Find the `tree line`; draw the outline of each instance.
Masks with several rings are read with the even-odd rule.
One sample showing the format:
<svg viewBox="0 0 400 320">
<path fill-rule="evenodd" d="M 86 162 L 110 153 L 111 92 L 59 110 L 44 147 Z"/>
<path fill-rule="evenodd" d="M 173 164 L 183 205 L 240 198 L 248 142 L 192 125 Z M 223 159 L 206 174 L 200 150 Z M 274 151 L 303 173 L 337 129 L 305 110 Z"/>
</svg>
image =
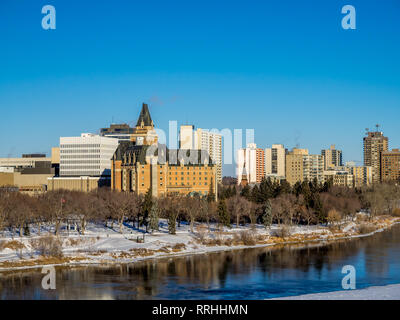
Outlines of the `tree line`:
<svg viewBox="0 0 400 320">
<path fill-rule="evenodd" d="M 236 185 L 219 185 L 218 202 L 211 188 L 208 196 L 202 197 L 196 194 L 189 196 L 174 194 L 159 198 L 154 198 L 150 189 L 145 195 L 113 191 L 105 187 L 89 193 L 63 190 L 51 191 L 35 196 L 4 190 L 0 192 L 0 231 L 9 230 L 14 234 L 19 236 L 30 235 L 32 226 L 40 236 L 44 226 L 51 226 L 54 233 L 59 234 L 62 227 L 68 229 L 71 223 L 75 224 L 81 234 L 85 233 L 88 222 L 102 223 L 106 227 L 122 232 L 124 225 L 147 232 L 157 231 L 159 227 L 159 219 L 167 219 L 169 233 L 174 234 L 182 222 L 187 222 L 193 233 L 195 222 L 206 223 L 209 228 L 212 223 L 227 226 L 249 224 L 254 225 L 258 223 L 268 227 L 273 223 L 289 225 L 294 224 L 321 224 L 334 223 L 344 218 L 353 218 L 356 213 L 362 209 L 368 210 L 371 216 L 382 214 L 399 214 L 400 187 L 395 184 L 379 184 L 358 189 L 332 186 L 330 181 L 320 185 L 317 181 L 297 183 L 292 187 L 285 181 L 278 183 L 265 178 L 259 185 L 240 187 Z"/>
</svg>

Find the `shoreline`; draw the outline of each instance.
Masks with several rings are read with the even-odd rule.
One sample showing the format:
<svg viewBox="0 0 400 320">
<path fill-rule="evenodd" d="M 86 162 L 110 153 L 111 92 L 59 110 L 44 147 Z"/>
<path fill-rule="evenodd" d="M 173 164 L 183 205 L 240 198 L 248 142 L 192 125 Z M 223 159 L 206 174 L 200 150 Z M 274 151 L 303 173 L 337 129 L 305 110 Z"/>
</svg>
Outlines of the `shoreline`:
<svg viewBox="0 0 400 320">
<path fill-rule="evenodd" d="M 103 257 L 96 258 L 92 252 L 84 252 L 85 257 L 75 253 L 69 256 L 64 256 L 62 261 L 59 262 L 53 258 L 48 259 L 44 258 L 33 260 L 16 260 L 8 263 L 13 264 L 23 264 L 19 266 L 0 267 L 0 273 L 11 273 L 19 271 L 27 271 L 40 268 L 47 266 L 60 267 L 72 267 L 105 266 L 123 265 L 145 261 L 163 259 L 185 257 L 185 256 L 205 254 L 256 248 L 278 247 L 295 245 L 299 245 L 299 249 L 303 248 L 310 244 L 314 243 L 319 246 L 323 246 L 341 240 L 348 240 L 368 237 L 384 231 L 399 223 L 400 225 L 400 218 L 393 218 L 383 226 L 369 233 L 363 234 L 352 234 L 348 231 L 348 235 L 335 237 L 320 237 L 309 239 L 308 236 L 315 236 L 315 233 L 304 235 L 295 234 L 290 237 L 293 239 L 284 240 L 277 242 L 271 242 L 257 243 L 254 245 L 214 245 L 201 248 L 183 251 L 182 250 L 176 251 L 162 252 L 159 250 L 150 250 L 150 254 L 146 254 L 147 252 L 145 248 L 139 248 L 134 250 L 145 250 L 145 254 L 126 257 L 127 251 L 121 250 L 114 250 L 109 253 L 113 259 L 106 259 Z"/>
<path fill-rule="evenodd" d="M 267 300 L 400 300 L 400 284 L 387 284 L 389 285 L 376 286 L 372 286 L 359 289 L 349 290 L 344 290 L 325 292 L 306 294 L 302 295 L 281 297 L 269 299 Z"/>
</svg>

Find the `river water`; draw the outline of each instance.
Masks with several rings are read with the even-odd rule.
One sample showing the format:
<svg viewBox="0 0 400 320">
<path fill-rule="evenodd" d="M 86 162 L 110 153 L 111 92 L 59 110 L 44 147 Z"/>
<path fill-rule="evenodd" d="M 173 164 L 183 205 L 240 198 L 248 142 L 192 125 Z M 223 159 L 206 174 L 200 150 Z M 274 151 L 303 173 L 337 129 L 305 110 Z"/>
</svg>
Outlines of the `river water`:
<svg viewBox="0 0 400 320">
<path fill-rule="evenodd" d="M 344 276 L 341 272 L 344 265 L 354 265 L 356 272 L 356 289 L 372 286 L 400 283 L 400 224 L 388 230 L 369 237 L 347 240 L 326 244 L 311 243 L 305 247 L 293 246 L 247 249 L 171 258 L 155 259 L 137 263 L 114 266 L 66 267 L 56 268 L 56 290 L 43 290 L 41 284 L 42 278 L 41 269 L 17 272 L 0 273 L 0 299 L 7 299 L 263 299 L 276 297 L 342 290 L 341 282 Z"/>
</svg>

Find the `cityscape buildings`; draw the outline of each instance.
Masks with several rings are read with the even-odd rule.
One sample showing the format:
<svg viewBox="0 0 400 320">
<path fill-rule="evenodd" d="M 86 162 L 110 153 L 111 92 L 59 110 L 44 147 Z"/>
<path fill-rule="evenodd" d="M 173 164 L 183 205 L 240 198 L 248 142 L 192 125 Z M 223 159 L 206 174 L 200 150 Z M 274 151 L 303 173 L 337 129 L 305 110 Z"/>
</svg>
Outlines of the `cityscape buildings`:
<svg viewBox="0 0 400 320">
<path fill-rule="evenodd" d="M 374 183 L 381 182 L 381 153 L 388 150 L 388 138 L 383 135 L 383 132 L 378 131 L 378 124 L 377 126 L 377 131 L 373 132 L 366 131 L 366 135 L 363 139 L 364 165 L 372 167 L 372 179 Z"/>
<path fill-rule="evenodd" d="M 120 143 L 112 158 L 111 183 L 111 188 L 114 190 L 143 194 L 150 190 L 153 196 L 157 197 L 169 194 L 198 194 L 201 196 L 206 196 L 211 192 L 218 196 L 217 179 L 217 166 L 212 161 L 207 151 L 199 149 L 187 149 L 171 150 L 157 143 L 158 139 L 154 134 L 154 125 L 151 119 L 149 110 L 147 105 L 143 105 L 136 127 L 134 130 L 135 137 L 129 141 L 124 141 Z"/>
<path fill-rule="evenodd" d="M 400 149 L 394 149 L 391 151 L 383 151 L 381 154 L 381 176 L 382 182 L 398 181 L 399 183 L 400 179 Z"/>
<path fill-rule="evenodd" d="M 205 129 L 199 128 L 194 131 L 194 125 L 181 125 L 180 128 L 179 139 L 179 143 L 180 149 L 187 149 L 185 150 L 193 149 L 206 151 L 209 155 L 213 162 L 216 166 L 217 174 L 217 182 L 222 183 L 222 135 Z"/>
<path fill-rule="evenodd" d="M 275 176 L 281 178 L 279 179 L 284 179 L 286 175 L 286 170 L 285 166 L 286 158 L 286 150 L 282 144 L 273 144 L 271 148 L 265 148 L 265 175 L 270 177 Z"/>
<path fill-rule="evenodd" d="M 331 145 L 329 149 L 325 149 L 321 150 L 321 154 L 324 158 L 324 170 L 329 170 L 327 169 L 332 168 L 342 166 L 342 151 L 340 150 L 336 150 L 335 145 Z"/>
</svg>

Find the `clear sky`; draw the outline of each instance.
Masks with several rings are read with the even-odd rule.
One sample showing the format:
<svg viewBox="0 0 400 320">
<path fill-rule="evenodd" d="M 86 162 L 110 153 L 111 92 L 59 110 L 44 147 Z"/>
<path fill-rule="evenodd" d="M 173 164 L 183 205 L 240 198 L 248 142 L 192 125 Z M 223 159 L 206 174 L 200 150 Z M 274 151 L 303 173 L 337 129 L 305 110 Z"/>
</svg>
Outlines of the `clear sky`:
<svg viewBox="0 0 400 320">
<path fill-rule="evenodd" d="M 303 0 L 258 1 L 190 0 L 135 1 L 113 0 L 82 1 L 74 0 L 0 0 L 0 104 L 1 112 L 0 141 L 0 157 L 19 156 L 23 153 L 50 152 L 50 147 L 58 145 L 59 137 L 78 135 L 82 132 L 96 132 L 113 121 L 135 123 L 142 102 L 148 102 L 155 125 L 167 131 L 169 120 L 177 120 L 180 125 L 188 123 L 203 128 L 254 128 L 256 145 L 265 148 L 274 143 L 283 143 L 288 148 L 298 145 L 316 153 L 332 144 L 343 150 L 344 159 L 362 161 L 362 138 L 366 128 L 373 128 L 377 122 L 389 139 L 390 148 L 400 147 L 400 1 L 396 0 Z M 351 4 L 356 8 L 356 30 L 341 29 L 342 5 Z M 41 8 L 49 3 L 56 8 L 56 30 L 43 30 Z M 234 169 L 225 167 L 224 175 L 234 175 Z"/>
</svg>

